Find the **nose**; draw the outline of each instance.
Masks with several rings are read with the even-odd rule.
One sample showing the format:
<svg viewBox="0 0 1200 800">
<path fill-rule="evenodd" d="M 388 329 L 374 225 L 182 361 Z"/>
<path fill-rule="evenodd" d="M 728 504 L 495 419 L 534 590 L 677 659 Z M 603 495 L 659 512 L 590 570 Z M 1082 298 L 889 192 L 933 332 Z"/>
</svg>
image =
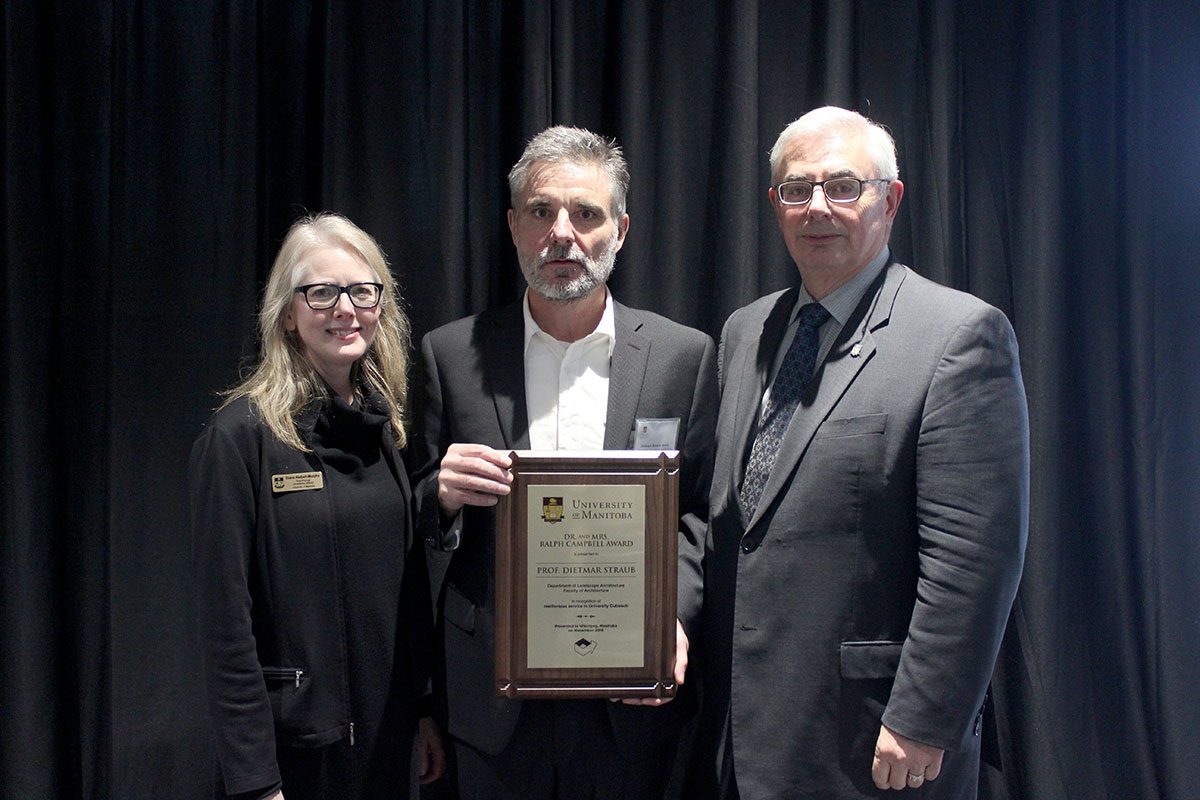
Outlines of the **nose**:
<svg viewBox="0 0 1200 800">
<path fill-rule="evenodd" d="M 824 191 L 823 186 L 814 186 L 812 195 L 807 205 L 808 213 L 822 214 L 826 215 L 830 213 L 830 207 Z M 821 198 L 818 203 L 818 196 Z"/>
<path fill-rule="evenodd" d="M 351 300 L 348 292 L 343 291 L 339 295 L 336 303 L 333 309 L 335 313 L 340 314 L 344 316 L 354 314 L 355 308 Z"/>
<path fill-rule="evenodd" d="M 557 243 L 568 243 L 573 241 L 574 237 L 574 231 L 571 225 L 569 213 L 568 209 L 563 208 L 558 211 L 550 230 L 550 234 L 553 240 Z"/>
</svg>

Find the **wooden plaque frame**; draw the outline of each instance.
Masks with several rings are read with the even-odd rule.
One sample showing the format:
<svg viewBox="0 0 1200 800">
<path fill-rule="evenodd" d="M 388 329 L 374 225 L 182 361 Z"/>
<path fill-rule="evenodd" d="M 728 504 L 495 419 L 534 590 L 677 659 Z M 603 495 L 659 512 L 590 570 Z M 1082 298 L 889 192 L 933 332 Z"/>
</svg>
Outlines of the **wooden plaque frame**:
<svg viewBox="0 0 1200 800">
<path fill-rule="evenodd" d="M 497 510 L 496 551 L 496 614 L 495 687 L 499 696 L 511 698 L 667 698 L 675 696 L 673 665 L 675 652 L 678 530 L 679 456 L 676 450 L 580 452 L 511 451 L 513 481 L 509 495 L 500 498 Z M 529 615 L 529 486 L 645 486 L 643 658 L 642 667 L 607 667 L 577 666 L 534 668 L 528 667 Z"/>
</svg>

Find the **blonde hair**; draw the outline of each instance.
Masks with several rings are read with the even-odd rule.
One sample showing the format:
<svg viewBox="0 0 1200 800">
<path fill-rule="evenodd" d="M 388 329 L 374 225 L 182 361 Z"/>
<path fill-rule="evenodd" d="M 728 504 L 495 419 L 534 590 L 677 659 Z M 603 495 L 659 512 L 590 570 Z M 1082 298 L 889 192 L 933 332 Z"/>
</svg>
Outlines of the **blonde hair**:
<svg viewBox="0 0 1200 800">
<path fill-rule="evenodd" d="M 323 213 L 298 219 L 288 231 L 268 277 L 259 314 L 260 362 L 243 382 L 226 393 L 223 405 L 245 396 L 270 430 L 284 443 L 305 453 L 310 450 L 300 435 L 296 418 L 315 399 L 329 400 L 329 389 L 303 355 L 300 339 L 285 330 L 285 317 L 307 268 L 306 259 L 318 249 L 333 248 L 362 259 L 382 286 L 377 333 L 367 353 L 352 366 L 351 383 L 378 391 L 384 397 L 396 445 L 403 448 L 407 441 L 404 416 L 411 327 L 382 250 L 373 238 L 344 217 L 333 213 Z"/>
</svg>

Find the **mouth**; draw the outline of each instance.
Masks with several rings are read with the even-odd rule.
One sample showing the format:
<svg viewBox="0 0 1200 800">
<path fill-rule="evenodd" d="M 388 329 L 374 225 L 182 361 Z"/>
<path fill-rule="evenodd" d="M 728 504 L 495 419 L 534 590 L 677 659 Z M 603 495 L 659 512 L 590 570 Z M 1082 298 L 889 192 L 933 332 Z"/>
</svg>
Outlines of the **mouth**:
<svg viewBox="0 0 1200 800">
<path fill-rule="evenodd" d="M 541 264 L 542 268 L 552 271 L 553 274 L 560 277 L 567 277 L 571 271 L 582 269 L 582 265 L 579 261 L 571 259 L 548 259 Z"/>
<path fill-rule="evenodd" d="M 348 328 L 329 328 L 325 330 L 335 338 L 345 341 L 351 341 L 359 335 L 359 328 L 353 327 Z"/>
</svg>

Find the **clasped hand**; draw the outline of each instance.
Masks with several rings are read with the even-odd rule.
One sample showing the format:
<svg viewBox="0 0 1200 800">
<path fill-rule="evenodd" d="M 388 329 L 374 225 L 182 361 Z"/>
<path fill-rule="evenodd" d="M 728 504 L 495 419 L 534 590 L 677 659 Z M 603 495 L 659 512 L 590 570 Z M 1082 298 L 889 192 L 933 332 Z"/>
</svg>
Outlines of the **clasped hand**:
<svg viewBox="0 0 1200 800">
<path fill-rule="evenodd" d="M 944 754 L 944 750 L 905 737 L 881 724 L 871 771 L 872 779 L 879 789 L 891 789 L 918 788 L 926 782 L 936 779 L 940 773 Z"/>
</svg>

